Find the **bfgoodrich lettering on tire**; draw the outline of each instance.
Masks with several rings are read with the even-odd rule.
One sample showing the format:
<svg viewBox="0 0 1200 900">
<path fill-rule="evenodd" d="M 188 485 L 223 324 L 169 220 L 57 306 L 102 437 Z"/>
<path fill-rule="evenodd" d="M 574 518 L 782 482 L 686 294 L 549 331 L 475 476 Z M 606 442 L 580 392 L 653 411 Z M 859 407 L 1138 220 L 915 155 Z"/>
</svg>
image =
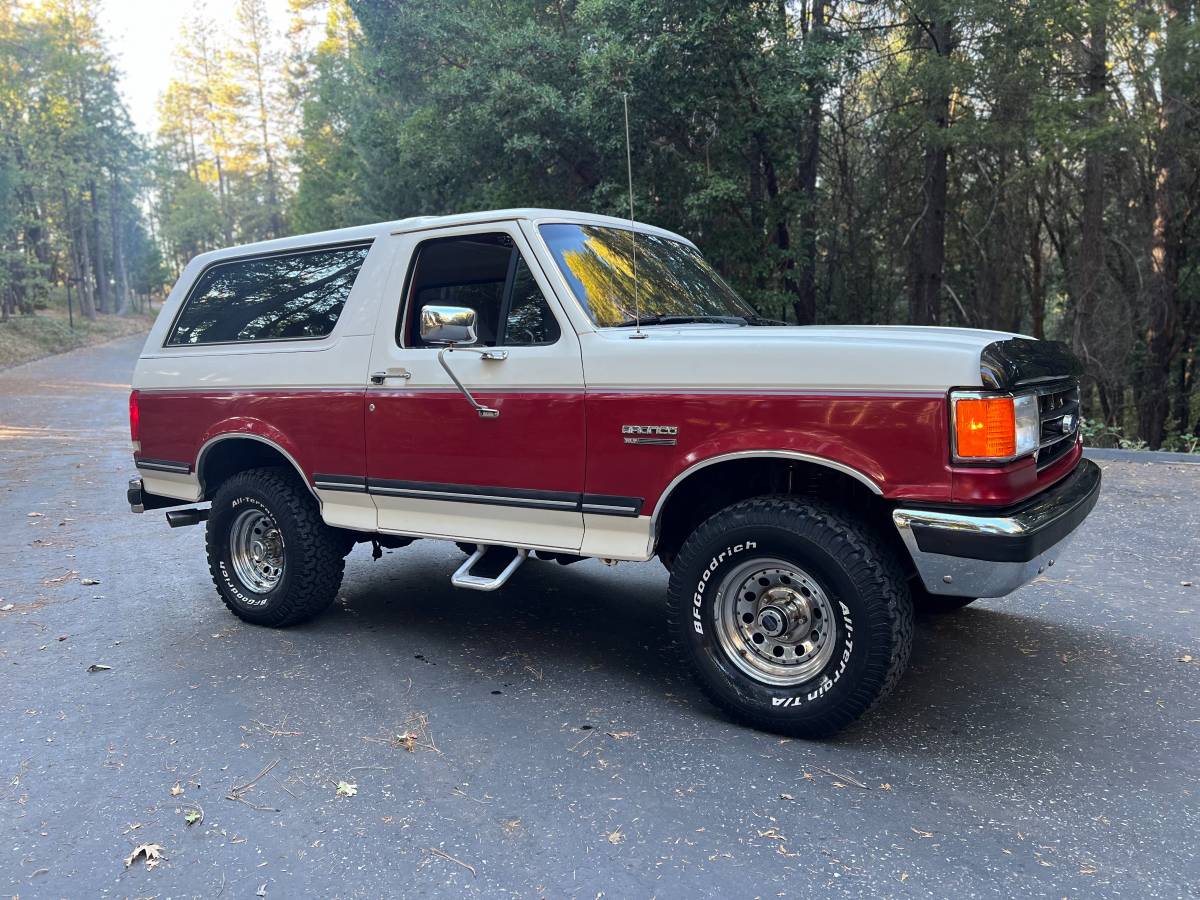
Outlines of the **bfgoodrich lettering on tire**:
<svg viewBox="0 0 1200 900">
<path fill-rule="evenodd" d="M 754 498 L 724 509 L 707 520 L 688 538 L 675 560 L 670 581 L 670 606 L 673 635 L 707 695 L 726 711 L 760 728 L 805 737 L 829 736 L 862 715 L 894 687 L 908 662 L 912 638 L 912 607 L 903 573 L 887 547 L 865 526 L 821 502 L 787 496 Z"/>
<path fill-rule="evenodd" d="M 336 597 L 344 571 L 345 541 L 323 523 L 316 502 L 291 471 L 277 468 L 260 468 L 239 473 L 226 481 L 214 497 L 205 535 L 210 572 L 225 605 L 239 618 L 255 624 L 278 627 L 295 624 L 314 617 L 327 608 Z"/>
</svg>

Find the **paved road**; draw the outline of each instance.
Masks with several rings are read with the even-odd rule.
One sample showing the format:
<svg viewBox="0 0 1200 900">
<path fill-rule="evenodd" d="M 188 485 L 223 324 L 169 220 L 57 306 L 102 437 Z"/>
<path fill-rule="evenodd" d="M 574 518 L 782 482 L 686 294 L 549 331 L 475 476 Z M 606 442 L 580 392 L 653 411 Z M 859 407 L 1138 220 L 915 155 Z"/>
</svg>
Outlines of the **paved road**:
<svg viewBox="0 0 1200 900">
<path fill-rule="evenodd" d="M 1200 466 L 1105 462 L 1106 493 L 1055 577 L 951 617 L 919 622 L 912 668 L 887 706 L 832 743 L 792 741 L 730 725 L 707 704 L 665 654 L 664 571 L 657 565 L 528 565 L 499 596 L 454 591 L 447 583 L 457 550 L 426 541 L 373 561 L 361 547 L 352 554 L 340 604 L 311 625 L 281 632 L 245 626 L 224 612 L 207 577 L 200 528 L 168 530 L 159 515 L 127 512 L 126 389 L 138 341 L 125 340 L 0 373 L 0 818 L 0 889 L 19 896 L 358 897 L 443 894 L 608 897 L 853 895 L 916 896 L 1197 896 L 1200 892 L 1200 752 Z M 123 860 L 140 843 L 161 844 L 164 859 L 153 869 Z M 356 785 L 355 796 L 337 797 L 338 782 Z M 396 736 L 415 731 L 411 753 Z"/>
</svg>

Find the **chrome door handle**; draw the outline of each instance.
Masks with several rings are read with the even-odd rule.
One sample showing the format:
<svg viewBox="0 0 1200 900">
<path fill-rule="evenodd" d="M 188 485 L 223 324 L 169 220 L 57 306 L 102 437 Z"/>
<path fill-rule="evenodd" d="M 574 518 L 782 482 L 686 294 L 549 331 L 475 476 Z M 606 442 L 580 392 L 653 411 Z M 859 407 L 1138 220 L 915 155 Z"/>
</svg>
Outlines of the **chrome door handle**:
<svg viewBox="0 0 1200 900">
<path fill-rule="evenodd" d="M 380 385 L 385 383 L 386 379 L 391 378 L 411 379 L 411 373 L 403 369 L 393 372 L 375 372 L 370 375 L 370 383 Z"/>
</svg>

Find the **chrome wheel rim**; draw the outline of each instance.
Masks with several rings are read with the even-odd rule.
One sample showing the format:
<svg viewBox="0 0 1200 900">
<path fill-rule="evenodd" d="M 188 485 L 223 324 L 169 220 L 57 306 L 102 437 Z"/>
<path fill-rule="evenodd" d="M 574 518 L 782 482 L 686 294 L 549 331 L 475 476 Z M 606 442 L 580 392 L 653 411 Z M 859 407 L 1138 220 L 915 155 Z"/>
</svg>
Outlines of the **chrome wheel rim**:
<svg viewBox="0 0 1200 900">
<path fill-rule="evenodd" d="M 825 668 L 832 656 L 837 642 L 838 627 L 830 600 L 817 581 L 809 574 L 795 565 L 779 559 L 759 559 L 746 562 L 731 571 L 721 582 L 715 600 L 716 632 L 722 651 L 741 671 L 758 681 L 774 686 L 794 686 L 811 680 Z"/>
<path fill-rule="evenodd" d="M 240 582 L 248 589 L 256 593 L 267 593 L 279 583 L 284 569 L 284 542 L 278 527 L 273 518 L 258 508 L 249 508 L 240 512 L 235 519 L 230 530 L 230 555 L 233 568 Z"/>
</svg>

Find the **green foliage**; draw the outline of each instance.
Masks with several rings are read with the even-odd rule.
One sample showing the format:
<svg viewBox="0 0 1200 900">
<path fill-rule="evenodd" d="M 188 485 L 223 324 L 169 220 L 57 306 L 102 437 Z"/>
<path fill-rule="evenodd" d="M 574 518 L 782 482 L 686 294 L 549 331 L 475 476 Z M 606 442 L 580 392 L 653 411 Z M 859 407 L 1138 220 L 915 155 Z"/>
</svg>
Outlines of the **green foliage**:
<svg viewBox="0 0 1200 900">
<path fill-rule="evenodd" d="M 1085 405 L 1095 440 L 1185 447 L 1200 430 L 1200 280 L 1196 269 L 1200 200 L 1200 15 L 1193 0 L 885 0 L 881 3 L 667 0 L 291 0 L 284 44 L 262 0 L 239 0 L 235 20 L 216 24 L 198 13 L 179 40 L 179 69 L 162 93 L 160 130 L 151 149 L 132 137 L 91 0 L 0 1 L 0 308 L 7 315 L 32 308 L 69 277 L 87 306 L 120 307 L 120 270 L 132 294 L 154 292 L 195 254 L 222 245 L 387 219 L 510 206 L 560 207 L 627 216 L 623 93 L 630 101 L 636 216 L 693 237 L 726 278 L 766 316 L 809 322 L 885 323 L 915 321 L 1022 332 L 1069 341 L 1086 364 Z"/>
<path fill-rule="evenodd" d="M 160 223 L 162 236 L 167 245 L 175 250 L 179 259 L 184 260 L 219 245 L 222 232 L 222 215 L 218 198 L 200 182 L 186 177 L 177 180 L 170 191 L 164 191 L 164 198 L 169 198 L 159 207 Z"/>
</svg>

